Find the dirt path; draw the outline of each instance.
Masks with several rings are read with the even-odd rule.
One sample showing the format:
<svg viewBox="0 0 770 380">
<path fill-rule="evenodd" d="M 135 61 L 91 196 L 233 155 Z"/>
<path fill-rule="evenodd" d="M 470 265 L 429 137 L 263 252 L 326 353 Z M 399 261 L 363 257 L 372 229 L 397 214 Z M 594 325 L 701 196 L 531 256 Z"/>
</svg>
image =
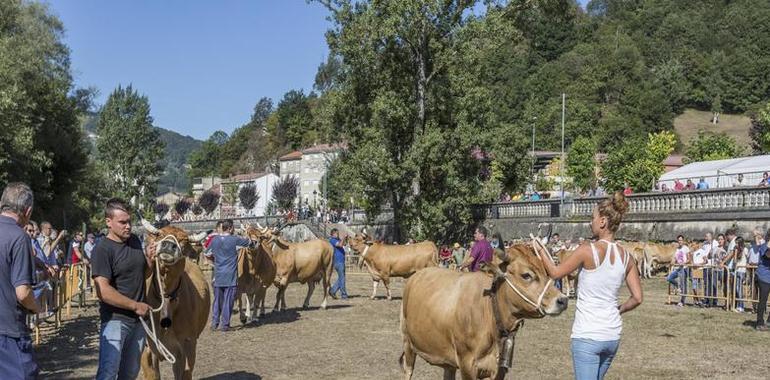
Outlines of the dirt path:
<svg viewBox="0 0 770 380">
<path fill-rule="evenodd" d="M 279 315 L 270 315 L 262 323 L 241 327 L 236 316 L 232 317 L 235 330 L 227 333 L 204 331 L 199 342 L 195 378 L 212 379 L 399 379 L 401 375 L 398 359 L 401 352 L 401 341 L 398 325 L 399 299 L 389 302 L 383 299 L 370 301 L 371 282 L 366 274 L 348 274 L 348 292 L 355 296 L 347 301 L 331 300 L 329 311 L 299 309 L 307 287 L 292 284 L 287 292 L 288 311 Z M 759 334 L 743 324 L 754 315 L 688 307 L 681 310 L 666 304 L 662 279 L 645 280 L 645 305 L 624 317 L 624 336 L 619 354 L 609 372 L 607 379 L 630 378 L 654 378 L 675 379 L 700 377 L 717 378 L 764 378 L 766 367 L 763 354 L 770 343 L 770 334 Z M 574 310 L 574 302 L 563 316 L 527 322 L 516 343 L 515 368 L 510 379 L 564 379 L 572 376 L 569 336 Z M 98 352 L 96 307 L 83 310 L 80 317 L 67 323 L 58 333 L 47 335 L 38 350 L 38 358 L 46 379 L 93 378 L 96 371 Z M 418 359 L 414 379 L 440 379 L 441 371 Z M 310 304 L 316 307 L 320 302 L 320 293 L 317 288 Z M 169 365 L 162 364 L 164 378 L 172 378 Z M 394 296 L 399 297 L 404 283 L 396 282 Z M 268 294 L 271 307 L 275 292 L 271 290 Z M 717 364 L 705 357 L 719 358 Z"/>
</svg>

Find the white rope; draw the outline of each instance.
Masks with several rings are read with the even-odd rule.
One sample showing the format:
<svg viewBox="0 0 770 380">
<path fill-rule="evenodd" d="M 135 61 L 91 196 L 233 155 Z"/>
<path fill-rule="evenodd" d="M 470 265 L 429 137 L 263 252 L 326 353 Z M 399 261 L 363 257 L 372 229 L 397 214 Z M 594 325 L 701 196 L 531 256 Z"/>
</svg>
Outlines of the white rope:
<svg viewBox="0 0 770 380">
<path fill-rule="evenodd" d="M 175 357 L 160 340 L 157 335 L 156 328 L 154 321 L 153 314 L 161 311 L 165 305 L 165 297 L 163 293 L 163 288 L 161 279 L 159 258 L 156 252 L 155 259 L 156 278 L 161 298 L 161 305 L 157 308 L 150 308 L 149 318 L 151 323 L 149 327 L 142 317 L 139 319 L 145 331 L 148 338 L 153 342 L 160 353 L 169 363 L 173 364 L 177 361 Z M 157 245 L 166 240 L 173 240 L 177 247 L 179 247 L 178 240 L 172 235 L 168 235 L 154 244 Z"/>
<path fill-rule="evenodd" d="M 509 279 L 507 274 L 504 274 L 504 279 L 511 289 L 515 292 L 526 302 L 533 306 L 540 315 L 544 315 L 546 314 L 542 306 L 542 300 L 553 280 L 549 278 L 545 286 L 539 296 L 537 303 L 533 301 L 528 297 L 521 292 Z"/>
<path fill-rule="evenodd" d="M 361 256 L 363 258 L 365 257 L 370 247 L 369 245 L 365 245 L 365 248 L 362 253 Z"/>
</svg>

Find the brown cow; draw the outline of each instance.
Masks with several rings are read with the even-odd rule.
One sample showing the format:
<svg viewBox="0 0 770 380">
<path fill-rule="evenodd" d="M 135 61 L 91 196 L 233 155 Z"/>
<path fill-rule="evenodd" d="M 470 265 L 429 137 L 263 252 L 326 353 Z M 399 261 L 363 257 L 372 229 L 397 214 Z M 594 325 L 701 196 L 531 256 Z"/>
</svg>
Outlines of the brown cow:
<svg viewBox="0 0 770 380">
<path fill-rule="evenodd" d="M 273 282 L 278 289 L 274 311 L 280 308 L 281 312 L 286 309 L 285 294 L 286 288 L 289 283 L 297 282 L 308 285 L 308 291 L 302 307 L 308 309 L 311 296 L 318 281 L 322 281 L 323 287 L 323 300 L 320 307 L 326 309 L 332 273 L 333 257 L 333 248 L 328 241 L 319 239 L 298 243 L 289 243 L 281 238 L 277 229 L 269 230 L 265 228 L 261 231 L 267 240 L 261 244 L 269 244 L 273 246 L 265 249 L 271 253 L 276 267 L 276 275 Z"/>
<path fill-rule="evenodd" d="M 193 249 L 190 242 L 200 240 L 206 235 L 188 236 L 187 232 L 177 227 L 167 226 L 160 229 L 155 228 L 145 220 L 141 220 L 146 232 L 145 244 L 157 244 L 156 259 L 150 269 L 153 273 L 148 276 L 146 287 L 146 302 L 153 307 L 162 306 L 160 313 L 152 313 L 153 322 L 156 329 L 155 333 L 158 339 L 174 357 L 173 371 L 175 379 L 192 379 L 192 373 L 195 365 L 197 340 L 206 325 L 211 301 L 209 287 L 200 268 L 187 257 Z M 149 338 L 141 359 L 142 372 L 145 379 L 160 379 L 159 360 L 166 360 L 160 353 L 155 343 Z"/>
<path fill-rule="evenodd" d="M 265 305 L 266 291 L 274 282 L 276 275 L 276 266 L 271 255 L 271 249 L 263 234 L 256 228 L 248 226 L 244 228 L 246 234 L 251 240 L 261 242 L 255 247 L 243 248 L 239 249 L 238 266 L 238 280 L 237 284 L 238 292 L 237 296 L 239 313 L 241 323 L 245 324 L 254 320 L 258 308 L 260 317 L 265 316 Z M 246 309 L 244 313 L 242 294 L 246 296 Z"/>
<path fill-rule="evenodd" d="M 453 379 L 458 368 L 463 379 L 493 378 L 510 368 L 515 333 L 524 318 L 540 318 L 546 315 L 558 315 L 567 308 L 568 299 L 557 290 L 548 276 L 542 262 L 530 246 L 519 245 L 512 247 L 500 257 L 499 263 L 486 266 L 489 273 L 481 272 L 464 273 L 436 268 L 430 268 L 419 271 L 407 281 L 403 294 L 401 314 L 401 327 L 404 351 L 401 361 L 406 380 L 411 378 L 416 356 L 420 356 L 430 364 L 444 367 L 444 379 Z M 509 338 L 505 338 L 500 330 L 505 331 Z M 500 352 L 503 344 L 508 348 Z"/>
<path fill-rule="evenodd" d="M 576 270 L 562 278 L 562 293 L 568 296 L 572 296 L 577 297 L 578 278 L 579 270 Z M 577 246 L 573 246 L 568 249 L 562 249 L 558 251 L 555 255 L 559 263 L 565 262 L 574 252 Z"/>
<path fill-rule="evenodd" d="M 398 277 L 407 278 L 419 270 L 428 267 L 434 267 L 438 265 L 438 247 L 432 242 L 428 241 L 407 245 L 392 245 L 368 242 L 368 237 L 364 229 L 363 234 L 357 234 L 348 241 L 351 249 L 360 255 L 360 265 L 365 265 L 373 280 L 373 291 L 370 298 L 374 300 L 376 296 L 378 281 L 382 281 L 386 289 L 388 301 L 392 299 L 389 283 L 391 277 Z"/>
</svg>

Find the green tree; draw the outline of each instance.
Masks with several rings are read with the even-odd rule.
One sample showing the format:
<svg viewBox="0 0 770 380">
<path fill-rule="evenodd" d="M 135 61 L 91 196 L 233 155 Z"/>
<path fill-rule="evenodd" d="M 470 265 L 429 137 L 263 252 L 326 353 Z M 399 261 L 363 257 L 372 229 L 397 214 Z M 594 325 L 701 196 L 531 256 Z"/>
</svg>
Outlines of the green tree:
<svg viewBox="0 0 770 380">
<path fill-rule="evenodd" d="M 299 179 L 295 176 L 287 176 L 274 183 L 272 190 L 272 203 L 279 209 L 285 211 L 291 210 L 298 195 L 299 187 Z"/>
<path fill-rule="evenodd" d="M 35 193 L 35 219 L 44 218 L 58 225 L 68 225 L 87 220 L 87 210 L 81 208 L 87 203 L 73 197 L 90 189 L 83 188 L 85 170 L 88 163 L 88 146 L 77 118 L 83 114 L 87 90 L 73 88 L 70 66 L 69 48 L 63 43 L 64 26 L 58 18 L 49 11 L 46 5 L 40 3 L 16 1 L 0 1 L 0 86 L 0 187 L 11 181 L 23 181 L 29 184 Z"/>
<path fill-rule="evenodd" d="M 572 177 L 576 189 L 584 193 L 596 185 L 596 162 L 595 158 L 596 152 L 596 147 L 592 140 L 586 137 L 578 137 L 573 143 L 568 153 L 566 163 L 566 172 L 568 176 Z"/>
<path fill-rule="evenodd" d="M 130 85 L 126 87 L 119 86 L 111 93 L 100 112 L 97 128 L 98 135 L 97 148 L 100 165 L 108 175 L 107 182 L 108 188 L 112 194 L 131 200 L 134 205 L 140 207 L 147 205 L 154 196 L 158 177 L 161 172 L 159 162 L 163 153 L 163 145 L 159 138 L 159 134 L 152 124 L 153 120 L 150 114 L 149 98 L 140 94 Z"/>
<path fill-rule="evenodd" d="M 190 153 L 188 159 L 191 169 L 187 172 L 191 178 L 199 177 L 216 176 L 221 175 L 221 161 L 223 146 L 228 141 L 228 137 L 226 133 L 222 131 L 216 131 L 202 144 L 200 148 Z"/>
<path fill-rule="evenodd" d="M 751 116 L 751 125 L 749 133 L 751 141 L 751 147 L 754 154 L 767 154 L 770 150 L 770 102 L 763 107 L 755 112 Z"/>
<path fill-rule="evenodd" d="M 645 192 L 650 191 L 653 185 L 664 172 L 663 160 L 674 151 L 676 143 L 676 137 L 673 132 L 663 132 L 649 134 L 646 139 L 638 138 L 629 141 L 610 152 L 602 164 L 602 174 L 606 189 L 610 191 L 622 190 L 628 184 L 635 192 Z"/>
<path fill-rule="evenodd" d="M 260 197 L 259 191 L 256 188 L 255 184 L 252 183 L 242 186 L 239 191 L 238 196 L 242 207 L 248 210 L 253 209 Z"/>
<path fill-rule="evenodd" d="M 214 171 L 223 177 L 244 172 L 250 172 L 262 170 L 268 161 L 270 156 L 275 153 L 272 142 L 265 139 L 267 121 L 273 111 L 273 103 L 269 98 L 262 97 L 255 105 L 249 122 L 236 129 L 226 141 L 219 143 L 218 156 L 215 167 L 219 168 Z"/>
<path fill-rule="evenodd" d="M 712 134 L 701 130 L 689 143 L 686 149 L 686 162 L 693 162 L 717 160 L 728 159 L 738 157 L 742 153 L 734 139 L 725 133 Z"/>
</svg>

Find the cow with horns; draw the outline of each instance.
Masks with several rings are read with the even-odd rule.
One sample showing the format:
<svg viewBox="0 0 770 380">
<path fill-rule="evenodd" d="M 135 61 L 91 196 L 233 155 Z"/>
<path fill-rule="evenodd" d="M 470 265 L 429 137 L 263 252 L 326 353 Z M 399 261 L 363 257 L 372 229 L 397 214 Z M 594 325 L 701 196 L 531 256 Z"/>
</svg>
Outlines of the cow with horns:
<svg viewBox="0 0 770 380">
<path fill-rule="evenodd" d="M 148 344 L 143 353 L 141 361 L 142 371 L 145 379 L 160 379 L 159 363 L 162 359 L 172 363 L 175 379 L 191 379 L 196 359 L 197 340 L 206 325 L 211 302 L 209 287 L 200 268 L 189 259 L 195 252 L 191 244 L 205 238 L 205 232 L 191 236 L 182 229 L 169 225 L 158 229 L 142 217 L 141 223 L 145 231 L 145 245 L 156 245 L 155 259 L 150 268 L 152 274 L 146 279 L 146 302 L 153 308 L 148 335 Z"/>
<path fill-rule="evenodd" d="M 373 280 L 373 291 L 370 299 L 375 299 L 379 281 L 382 281 L 386 289 L 388 301 L 392 299 L 391 292 L 389 285 L 391 277 L 407 278 L 419 270 L 430 267 L 438 266 L 438 248 L 433 242 L 429 241 L 406 245 L 391 245 L 372 242 L 365 228 L 361 234 L 354 235 L 348 242 L 352 250 L 360 255 L 359 266 L 366 266 Z"/>
</svg>

